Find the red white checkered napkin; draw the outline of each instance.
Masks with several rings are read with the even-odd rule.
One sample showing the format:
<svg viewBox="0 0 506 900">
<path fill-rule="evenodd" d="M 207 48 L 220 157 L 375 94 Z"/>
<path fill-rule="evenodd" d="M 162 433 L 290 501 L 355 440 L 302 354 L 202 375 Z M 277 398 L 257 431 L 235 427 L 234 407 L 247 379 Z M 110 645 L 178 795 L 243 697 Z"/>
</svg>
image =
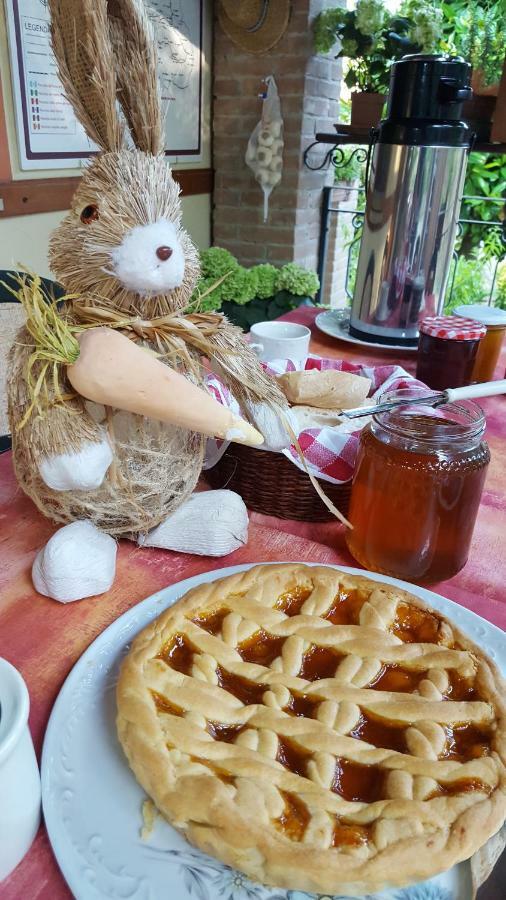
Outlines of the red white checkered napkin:
<svg viewBox="0 0 506 900">
<path fill-rule="evenodd" d="M 318 479 L 336 484 L 348 482 L 353 474 L 359 443 L 360 433 L 363 423 L 350 433 L 344 433 L 333 427 L 325 426 L 303 429 L 297 436 L 308 469 Z M 420 384 L 401 367 L 393 365 L 371 366 L 355 364 L 342 360 L 314 357 L 308 357 L 305 363 L 296 363 L 291 360 L 276 360 L 265 367 L 270 374 L 277 375 L 292 371 L 309 370 L 325 370 L 330 369 L 347 372 L 366 377 L 371 380 L 370 399 L 377 400 L 387 391 Z M 217 400 L 240 415 L 240 410 L 236 400 L 215 374 L 209 374 L 206 380 L 208 388 Z M 209 440 L 207 449 L 205 468 L 209 468 L 217 462 L 225 449 L 223 442 Z M 281 452 L 304 472 L 304 468 L 294 445 Z"/>
</svg>

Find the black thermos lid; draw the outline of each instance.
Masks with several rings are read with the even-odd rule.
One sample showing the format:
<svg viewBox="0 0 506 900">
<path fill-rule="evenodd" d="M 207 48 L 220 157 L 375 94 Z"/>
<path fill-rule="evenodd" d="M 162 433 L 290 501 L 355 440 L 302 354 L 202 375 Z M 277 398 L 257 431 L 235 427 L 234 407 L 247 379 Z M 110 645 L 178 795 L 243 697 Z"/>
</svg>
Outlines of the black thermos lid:
<svg viewBox="0 0 506 900">
<path fill-rule="evenodd" d="M 469 146 L 471 139 L 470 129 L 461 119 L 463 103 L 473 96 L 470 85 L 471 65 L 461 58 L 440 55 L 414 54 L 403 57 L 392 65 L 386 119 L 381 123 L 379 141 L 391 143 L 422 144 L 456 146 Z"/>
</svg>

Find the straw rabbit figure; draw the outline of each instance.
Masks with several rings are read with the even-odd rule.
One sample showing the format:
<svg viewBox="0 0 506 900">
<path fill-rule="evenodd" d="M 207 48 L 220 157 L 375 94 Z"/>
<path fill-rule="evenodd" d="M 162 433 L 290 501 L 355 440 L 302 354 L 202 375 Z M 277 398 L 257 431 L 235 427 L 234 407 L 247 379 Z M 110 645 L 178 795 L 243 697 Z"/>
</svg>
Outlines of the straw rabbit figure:
<svg viewBox="0 0 506 900">
<path fill-rule="evenodd" d="M 164 155 L 162 112 L 158 92 L 155 49 L 142 0 L 50 0 L 53 47 L 67 97 L 88 135 L 102 150 L 84 170 L 69 213 L 53 234 L 50 244 L 50 265 L 70 297 L 65 303 L 63 316 L 68 325 L 105 325 L 81 333 L 102 340 L 112 335 L 121 345 L 117 362 L 118 377 L 134 397 L 138 373 L 154 349 L 163 363 L 198 386 L 203 384 L 202 356 L 208 357 L 248 416 L 262 426 L 284 402 L 275 382 L 266 376 L 238 330 L 220 316 L 185 319 L 184 312 L 199 276 L 198 254 L 181 224 L 180 194 Z M 110 400 L 98 404 L 94 395 L 78 392 L 69 367 L 59 371 L 66 402 L 58 402 L 59 388 L 46 379 L 44 413 L 26 417 L 30 399 L 26 375 L 34 352 L 34 339 L 26 329 L 18 338 L 11 357 L 9 400 L 15 467 L 20 484 L 46 516 L 65 524 L 40 552 L 33 566 L 33 580 L 38 591 L 66 602 L 108 590 L 114 578 L 116 544 L 111 536 L 128 536 L 142 544 L 213 555 L 226 554 L 247 540 L 247 513 L 240 497 L 227 490 L 192 494 L 201 470 L 205 440 L 192 407 L 164 421 L 138 414 L 134 400 L 121 404 Z M 150 322 L 167 319 L 173 331 L 167 345 Z M 43 376 L 41 359 L 31 369 L 32 383 Z M 131 324 L 112 332 L 110 326 L 123 319 Z M 95 365 L 104 358 L 100 349 L 95 349 Z M 198 391 L 210 405 L 211 399 L 199 386 Z M 125 344 L 128 363 L 120 359 Z M 118 115 L 117 102 L 121 105 L 125 121 Z M 156 400 L 157 383 L 151 385 Z"/>
</svg>

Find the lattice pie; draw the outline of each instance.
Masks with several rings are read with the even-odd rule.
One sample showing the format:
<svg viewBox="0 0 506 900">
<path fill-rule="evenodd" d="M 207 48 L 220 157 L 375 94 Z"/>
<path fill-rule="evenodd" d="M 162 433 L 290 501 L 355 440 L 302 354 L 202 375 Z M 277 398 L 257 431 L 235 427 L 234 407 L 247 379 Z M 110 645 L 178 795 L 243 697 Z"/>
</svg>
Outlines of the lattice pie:
<svg viewBox="0 0 506 900">
<path fill-rule="evenodd" d="M 122 668 L 118 689 L 118 733 L 138 780 L 168 820 L 196 846 L 268 885 L 318 892 L 361 894 L 426 878 L 468 857 L 499 829 L 505 817 L 505 684 L 492 662 L 456 628 L 411 595 L 390 586 L 346 575 L 330 568 L 290 564 L 262 566 L 196 588 L 139 634 Z"/>
</svg>

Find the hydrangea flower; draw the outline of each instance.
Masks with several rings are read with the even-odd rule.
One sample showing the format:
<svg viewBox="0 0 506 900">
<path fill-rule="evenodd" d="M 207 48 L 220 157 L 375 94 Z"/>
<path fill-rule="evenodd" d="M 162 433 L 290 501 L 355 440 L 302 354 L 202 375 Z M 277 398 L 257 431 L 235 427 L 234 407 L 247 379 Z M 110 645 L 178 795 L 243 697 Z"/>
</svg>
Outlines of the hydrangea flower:
<svg viewBox="0 0 506 900">
<path fill-rule="evenodd" d="M 257 279 L 257 292 L 256 296 L 261 299 L 265 299 L 271 297 L 276 293 L 277 289 L 278 271 L 275 266 L 268 264 L 259 264 L 249 271 L 255 272 Z"/>
<path fill-rule="evenodd" d="M 355 13 L 356 17 L 356 27 L 363 35 L 373 36 L 379 33 L 384 26 L 387 13 L 383 4 L 382 0 L 358 0 Z"/>
<path fill-rule="evenodd" d="M 319 279 L 315 272 L 312 272 L 294 263 L 289 263 L 281 268 L 278 276 L 277 291 L 285 290 L 295 295 L 314 297 L 319 287 Z"/>
<path fill-rule="evenodd" d="M 202 275 L 205 278 L 213 278 L 217 280 L 226 273 L 238 267 L 238 261 L 228 250 L 218 247 L 212 247 L 200 252 L 200 259 Z"/>
<path fill-rule="evenodd" d="M 401 7 L 401 13 L 412 21 L 413 25 L 409 33 L 409 37 L 412 42 L 420 46 L 420 52 L 428 53 L 436 51 L 441 39 L 442 33 L 443 12 L 441 8 L 426 0 L 407 0 Z"/>
</svg>

